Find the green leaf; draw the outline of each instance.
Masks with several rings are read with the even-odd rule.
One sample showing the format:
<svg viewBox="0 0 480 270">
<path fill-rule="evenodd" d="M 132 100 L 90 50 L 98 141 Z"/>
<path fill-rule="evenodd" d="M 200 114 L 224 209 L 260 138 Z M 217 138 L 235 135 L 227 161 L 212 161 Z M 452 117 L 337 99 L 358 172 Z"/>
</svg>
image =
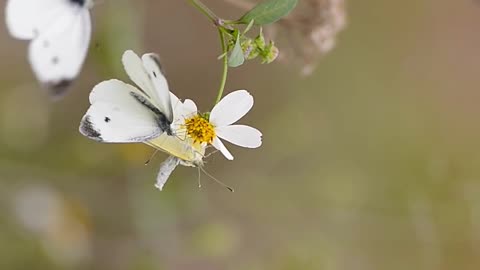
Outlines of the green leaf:
<svg viewBox="0 0 480 270">
<path fill-rule="evenodd" d="M 237 36 L 234 48 L 233 48 L 229 58 L 228 61 L 228 65 L 231 67 L 237 67 L 243 64 L 245 60 L 244 54 L 242 48 L 240 38 L 241 40 L 240 35 L 237 35 Z"/>
<path fill-rule="evenodd" d="M 277 21 L 281 18 L 287 15 L 294 9 L 298 2 L 298 0 L 266 0 L 256 6 L 245 14 L 239 21 L 246 24 L 250 23 L 253 19 L 256 25 L 263 25 L 272 23 Z"/>
</svg>

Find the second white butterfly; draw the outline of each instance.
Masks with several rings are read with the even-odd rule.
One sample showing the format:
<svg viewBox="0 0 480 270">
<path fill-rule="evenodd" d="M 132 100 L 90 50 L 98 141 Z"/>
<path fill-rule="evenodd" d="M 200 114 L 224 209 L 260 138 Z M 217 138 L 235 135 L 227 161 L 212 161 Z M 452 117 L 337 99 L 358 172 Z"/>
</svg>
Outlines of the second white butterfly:
<svg viewBox="0 0 480 270">
<path fill-rule="evenodd" d="M 91 35 L 91 19 L 89 10 L 93 5 L 93 0 L 8 0 L 6 6 L 6 22 L 8 30 L 14 38 L 31 41 L 29 47 L 28 58 L 34 73 L 39 82 L 49 90 L 50 94 L 54 97 L 62 96 L 80 72 L 88 52 Z"/>
</svg>

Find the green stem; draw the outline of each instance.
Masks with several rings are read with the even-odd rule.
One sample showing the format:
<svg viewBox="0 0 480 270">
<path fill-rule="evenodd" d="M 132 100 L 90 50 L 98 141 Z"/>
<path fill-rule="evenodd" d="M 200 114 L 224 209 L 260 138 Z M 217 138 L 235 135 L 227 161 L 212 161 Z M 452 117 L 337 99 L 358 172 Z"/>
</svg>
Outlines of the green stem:
<svg viewBox="0 0 480 270">
<path fill-rule="evenodd" d="M 216 105 L 221 99 L 223 95 L 224 90 L 226 83 L 228 72 L 228 62 L 227 47 L 225 43 L 225 39 L 224 34 L 221 29 L 221 28 L 218 29 L 221 45 L 223 55 L 224 53 L 223 62 L 223 72 L 221 81 L 219 89 L 216 100 L 214 105 Z"/>
<path fill-rule="evenodd" d="M 193 6 L 206 16 L 214 23 L 216 23 L 217 22 L 219 18 L 206 6 L 199 0 L 188 0 Z"/>
</svg>

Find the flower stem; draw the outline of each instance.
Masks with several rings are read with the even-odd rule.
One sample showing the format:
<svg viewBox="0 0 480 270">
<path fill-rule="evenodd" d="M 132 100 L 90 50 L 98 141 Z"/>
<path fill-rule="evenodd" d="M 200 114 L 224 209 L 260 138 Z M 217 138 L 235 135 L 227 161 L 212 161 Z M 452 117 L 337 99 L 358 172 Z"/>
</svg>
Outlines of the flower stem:
<svg viewBox="0 0 480 270">
<path fill-rule="evenodd" d="M 224 53 L 223 60 L 223 72 L 220 85 L 215 103 L 214 105 L 216 105 L 221 99 L 223 95 L 224 90 L 226 83 L 228 72 L 228 62 L 227 47 L 225 43 L 225 38 L 221 28 L 218 28 L 218 31 L 220 39 L 222 51 L 223 55 Z"/>
<path fill-rule="evenodd" d="M 214 23 L 216 23 L 217 22 L 219 18 L 206 6 L 199 0 L 188 0 L 193 6 L 206 16 Z"/>
</svg>

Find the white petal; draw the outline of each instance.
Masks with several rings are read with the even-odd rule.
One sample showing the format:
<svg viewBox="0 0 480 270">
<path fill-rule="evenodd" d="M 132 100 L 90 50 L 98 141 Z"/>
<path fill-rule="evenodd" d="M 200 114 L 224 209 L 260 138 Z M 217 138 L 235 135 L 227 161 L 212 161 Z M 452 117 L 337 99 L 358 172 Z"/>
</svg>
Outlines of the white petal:
<svg viewBox="0 0 480 270">
<path fill-rule="evenodd" d="M 243 125 L 230 125 L 232 126 L 220 127 L 215 129 L 217 136 L 231 143 L 242 147 L 251 148 L 256 148 L 262 145 L 262 133 L 258 130 L 252 127 Z"/>
<path fill-rule="evenodd" d="M 183 109 L 183 104 L 179 98 L 177 96 L 170 92 L 170 98 L 172 106 L 173 111 L 174 121 L 180 117 Z"/>
<path fill-rule="evenodd" d="M 252 107 L 254 102 L 252 96 L 245 90 L 238 90 L 229 94 L 222 99 L 212 110 L 210 116 L 210 122 L 217 127 L 229 125 L 237 121 L 245 115 Z"/>
<path fill-rule="evenodd" d="M 198 110 L 196 105 L 192 100 L 188 99 L 187 98 L 184 102 L 183 113 L 185 114 L 182 116 L 186 117 L 190 117 L 197 114 Z"/>
<path fill-rule="evenodd" d="M 176 95 L 171 92 L 170 93 L 170 98 L 172 105 L 172 107 L 174 107 L 180 102 L 182 101 L 176 96 Z"/>
<path fill-rule="evenodd" d="M 173 122 L 175 127 L 179 128 L 184 125 L 186 119 L 193 116 L 197 114 L 197 107 L 193 101 L 188 99 L 184 101 L 186 102 L 180 102 L 180 104 L 175 107 L 174 112 L 175 117 Z"/>
<path fill-rule="evenodd" d="M 232 155 L 231 154 L 218 137 L 215 137 L 212 143 L 212 145 L 224 155 L 228 160 L 232 160 L 234 159 Z"/>
</svg>

